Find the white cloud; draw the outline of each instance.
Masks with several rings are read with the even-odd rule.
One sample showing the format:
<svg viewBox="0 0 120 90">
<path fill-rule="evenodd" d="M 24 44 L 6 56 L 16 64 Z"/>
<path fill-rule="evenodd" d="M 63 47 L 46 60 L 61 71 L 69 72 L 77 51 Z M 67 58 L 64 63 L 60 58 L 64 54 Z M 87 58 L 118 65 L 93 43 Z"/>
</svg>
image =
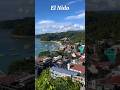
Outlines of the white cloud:
<svg viewBox="0 0 120 90">
<path fill-rule="evenodd" d="M 71 16 L 69 16 L 64 19 L 69 20 L 80 19 L 85 17 L 85 12 L 83 12 L 77 15 Z"/>
<path fill-rule="evenodd" d="M 79 10 L 75 12 L 75 14 L 79 14 L 85 12 L 85 10 Z"/>
<path fill-rule="evenodd" d="M 59 32 L 63 32 L 73 30 L 84 30 L 85 28 L 85 26 L 79 24 L 65 23 L 61 23 L 50 20 L 44 20 L 37 22 L 35 26 L 35 32 L 36 34 L 49 33 Z"/>
<path fill-rule="evenodd" d="M 43 24 L 46 23 L 44 24 L 49 23 L 54 23 L 54 21 L 50 20 L 43 20 L 37 23 L 39 24 Z"/>
<path fill-rule="evenodd" d="M 80 0 L 75 0 L 68 2 L 67 5 L 69 5 L 82 1 Z"/>
</svg>

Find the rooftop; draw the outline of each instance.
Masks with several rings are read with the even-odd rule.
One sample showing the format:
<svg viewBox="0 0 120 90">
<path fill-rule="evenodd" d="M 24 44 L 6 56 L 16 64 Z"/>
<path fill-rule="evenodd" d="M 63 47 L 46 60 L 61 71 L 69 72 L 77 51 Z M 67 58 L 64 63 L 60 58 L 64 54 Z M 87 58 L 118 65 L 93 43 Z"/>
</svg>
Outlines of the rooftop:
<svg viewBox="0 0 120 90">
<path fill-rule="evenodd" d="M 73 71 L 72 71 L 62 68 L 54 67 L 54 66 L 50 69 L 57 72 L 66 74 L 74 76 L 78 75 L 78 73 Z"/>
<path fill-rule="evenodd" d="M 120 86 L 120 75 L 115 75 L 117 76 L 113 76 L 105 78 L 106 79 L 101 80 L 101 84 L 103 81 L 103 83 L 110 84 L 119 84 Z"/>
<path fill-rule="evenodd" d="M 18 80 L 16 76 L 12 75 L 11 76 L 1 75 L 0 78 L 0 84 L 5 84 L 9 85 L 15 82 L 17 82 L 17 80 Z"/>
<path fill-rule="evenodd" d="M 81 64 L 72 64 L 70 68 L 71 69 L 78 71 L 82 72 L 80 73 L 85 73 L 85 67 L 80 65 Z"/>
</svg>

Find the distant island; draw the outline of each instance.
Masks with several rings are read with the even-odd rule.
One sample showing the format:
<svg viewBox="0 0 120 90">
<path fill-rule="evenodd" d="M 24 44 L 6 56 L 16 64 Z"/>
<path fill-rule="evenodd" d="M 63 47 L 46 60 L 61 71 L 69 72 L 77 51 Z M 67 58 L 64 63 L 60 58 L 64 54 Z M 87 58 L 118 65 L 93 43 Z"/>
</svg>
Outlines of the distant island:
<svg viewBox="0 0 120 90">
<path fill-rule="evenodd" d="M 32 17 L 30 17 L 28 18 L 19 19 L 15 20 L 1 21 L 0 24 L 0 28 L 3 29 L 13 29 L 11 33 L 11 36 L 16 37 L 30 37 L 36 35 L 34 34 L 35 30 L 34 27 L 35 29 L 34 20 L 36 20 Z"/>
<path fill-rule="evenodd" d="M 34 37 L 39 38 L 40 38 L 41 41 L 58 41 L 63 38 L 67 37 L 68 38 L 71 40 L 73 41 L 71 42 L 78 42 L 82 40 L 83 41 L 85 41 L 85 31 L 83 30 L 79 30 L 81 31 L 69 31 L 65 32 L 53 33 L 49 33 L 37 35 Z"/>
</svg>

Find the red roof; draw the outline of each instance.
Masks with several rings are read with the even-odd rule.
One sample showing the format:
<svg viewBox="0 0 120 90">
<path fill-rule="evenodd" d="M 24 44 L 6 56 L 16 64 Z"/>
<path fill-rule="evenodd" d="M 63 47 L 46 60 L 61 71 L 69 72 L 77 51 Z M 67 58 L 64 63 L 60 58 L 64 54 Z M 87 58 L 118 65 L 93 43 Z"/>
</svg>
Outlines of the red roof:
<svg viewBox="0 0 120 90">
<path fill-rule="evenodd" d="M 13 75 L 9 76 L 1 75 L 0 78 L 0 83 L 5 84 L 11 84 L 17 81 L 17 80 L 16 76 L 11 76 Z"/>
<path fill-rule="evenodd" d="M 118 76 L 114 76 L 106 78 L 103 80 L 100 81 L 108 84 L 120 84 L 120 75 L 116 75 Z"/>
<path fill-rule="evenodd" d="M 0 85 L 1 83 L 4 84 L 11 84 L 19 81 L 19 80 L 24 78 L 30 74 L 24 73 L 20 74 L 22 75 L 15 74 L 11 75 L 0 75 Z"/>
<path fill-rule="evenodd" d="M 85 67 L 80 65 L 81 64 L 72 64 L 70 69 L 78 71 L 82 73 L 85 73 Z"/>
<path fill-rule="evenodd" d="M 86 60 L 80 57 L 80 62 L 84 62 Z"/>
<path fill-rule="evenodd" d="M 94 64 L 96 67 L 100 67 L 109 66 L 112 64 L 109 62 L 99 62 Z"/>
</svg>

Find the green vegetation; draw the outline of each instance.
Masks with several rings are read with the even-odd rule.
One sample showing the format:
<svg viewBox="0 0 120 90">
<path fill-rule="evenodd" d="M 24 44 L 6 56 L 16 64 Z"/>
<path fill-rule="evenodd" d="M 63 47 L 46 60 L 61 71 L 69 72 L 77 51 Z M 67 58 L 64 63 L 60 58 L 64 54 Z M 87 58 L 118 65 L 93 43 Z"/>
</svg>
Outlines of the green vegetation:
<svg viewBox="0 0 120 90">
<path fill-rule="evenodd" d="M 38 90 L 80 90 L 80 84 L 77 82 L 71 82 L 73 81 L 69 78 L 63 79 L 65 78 L 59 78 L 53 79 L 50 75 L 49 69 L 45 69 L 47 70 L 44 70 L 41 74 L 35 81 L 35 89 Z"/>
<path fill-rule="evenodd" d="M 35 29 L 33 28 L 35 28 L 34 23 L 34 19 L 32 18 L 28 19 L 24 19 L 22 22 L 18 23 L 15 25 L 15 29 L 12 33 L 15 35 L 29 36 L 34 36 L 35 34 L 34 33 Z"/>
<path fill-rule="evenodd" d="M 72 42 L 80 42 L 82 39 L 84 42 L 85 38 L 85 31 L 70 31 L 66 32 L 54 33 L 49 33 L 38 35 L 36 37 L 41 39 L 39 40 L 46 41 L 52 41 L 50 40 L 56 41 L 61 39 L 65 37 L 70 38 L 71 41 L 72 39 Z"/>
<path fill-rule="evenodd" d="M 50 56 L 50 52 L 48 51 L 43 51 L 45 52 L 41 52 L 40 51 L 39 56 Z"/>
<path fill-rule="evenodd" d="M 32 58 L 33 59 L 25 60 L 17 60 L 12 63 L 9 67 L 8 70 L 8 74 L 12 74 L 17 72 L 21 73 L 19 72 L 24 72 L 28 73 L 26 72 L 30 73 L 34 73 L 35 68 L 33 67 L 35 66 L 34 63 L 34 59 Z"/>
<path fill-rule="evenodd" d="M 97 12 L 87 12 L 87 16 L 85 17 L 87 17 L 86 22 L 86 31 L 87 35 L 85 35 L 90 37 L 86 37 L 90 39 L 91 38 L 99 40 L 103 39 L 107 39 L 107 38 L 111 37 L 115 40 L 120 39 L 119 35 L 120 37 L 120 12 L 116 11 L 111 12 L 107 11 L 101 11 Z"/>
</svg>

